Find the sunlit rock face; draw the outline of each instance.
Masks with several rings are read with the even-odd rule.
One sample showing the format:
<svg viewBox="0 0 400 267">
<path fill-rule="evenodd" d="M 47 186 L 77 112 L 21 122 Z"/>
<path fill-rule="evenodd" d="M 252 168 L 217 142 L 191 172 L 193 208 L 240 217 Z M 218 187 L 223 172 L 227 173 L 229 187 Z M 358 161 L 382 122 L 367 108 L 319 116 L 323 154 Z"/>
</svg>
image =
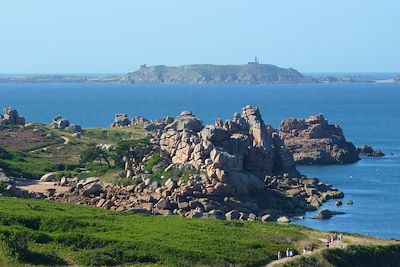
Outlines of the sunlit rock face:
<svg viewBox="0 0 400 267">
<path fill-rule="evenodd" d="M 303 164 L 338 164 L 353 163 L 359 160 L 358 153 L 355 147 L 352 143 L 347 141 L 340 126 L 329 124 L 322 114 L 317 114 L 305 119 L 287 119 L 283 121 L 280 126 L 280 136 L 284 141 L 285 146 L 292 151 L 296 163 Z"/>
</svg>

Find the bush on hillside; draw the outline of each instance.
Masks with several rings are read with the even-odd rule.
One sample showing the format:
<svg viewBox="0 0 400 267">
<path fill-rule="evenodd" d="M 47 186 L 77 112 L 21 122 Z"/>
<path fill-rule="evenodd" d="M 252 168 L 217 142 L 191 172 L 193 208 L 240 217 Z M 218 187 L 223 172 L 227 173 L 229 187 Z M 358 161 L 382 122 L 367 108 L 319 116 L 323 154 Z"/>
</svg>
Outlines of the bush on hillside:
<svg viewBox="0 0 400 267">
<path fill-rule="evenodd" d="M 1 240 L 4 244 L 4 248 L 7 255 L 16 260 L 20 261 L 24 259 L 29 255 L 28 244 L 28 233 L 19 231 L 6 231 L 1 234 Z"/>
</svg>

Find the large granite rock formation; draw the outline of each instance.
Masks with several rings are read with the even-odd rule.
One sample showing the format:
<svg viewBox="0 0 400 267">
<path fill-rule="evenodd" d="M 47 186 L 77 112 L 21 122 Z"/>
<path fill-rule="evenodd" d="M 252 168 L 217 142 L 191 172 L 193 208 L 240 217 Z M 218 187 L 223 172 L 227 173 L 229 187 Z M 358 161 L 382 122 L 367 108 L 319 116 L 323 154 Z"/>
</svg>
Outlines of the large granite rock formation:
<svg viewBox="0 0 400 267">
<path fill-rule="evenodd" d="M 227 120 L 224 124 L 219 118 L 214 125 L 204 126 L 190 111 L 183 112 L 171 124 L 167 125 L 160 139 L 161 149 L 169 154 L 174 164 L 183 163 L 189 163 L 197 168 L 206 171 L 208 177 L 221 183 L 221 187 L 227 192 L 245 194 L 262 191 L 264 187 L 264 177 L 286 173 L 293 177 L 299 177 L 300 175 L 296 168 L 291 154 L 283 145 L 282 141 L 272 127 L 264 124 L 259 110 L 246 105 L 241 114 L 235 113 L 233 120 Z"/>
<path fill-rule="evenodd" d="M 0 125 L 7 125 L 5 124 L 12 125 L 25 125 L 25 118 L 20 116 L 19 115 L 16 109 L 9 107 L 2 110 L 4 111 L 4 115 L 0 115 Z"/>
<path fill-rule="evenodd" d="M 190 218 L 199 218 L 237 220 L 258 220 L 262 221 L 277 220 L 283 221 L 282 216 L 300 215 L 309 210 L 316 210 L 321 204 L 329 199 L 343 197 L 343 193 L 329 185 L 321 183 L 318 179 L 301 176 L 297 170 L 291 153 L 280 138 L 278 132 L 264 122 L 258 109 L 247 106 L 242 109 L 242 114 L 235 113 L 232 120 L 223 121 L 217 118 L 215 124 L 206 126 L 189 111 L 182 112 L 178 117 L 160 120 L 167 124 L 151 134 L 144 157 L 134 161 L 124 156 L 126 172 L 121 172 L 119 176 L 134 179 L 134 185 L 122 186 L 113 184 L 105 185 L 95 178 L 89 178 L 82 182 L 77 179 L 62 179 L 59 184 L 70 187 L 67 192 L 53 192 L 39 193 L 22 191 L 15 193 L 11 187 L 7 194 L 23 197 L 43 198 L 80 204 L 130 213 L 147 213 L 165 215 L 175 214 Z M 155 154 L 161 160 L 151 167 L 151 172 L 146 167 Z M 131 124 L 148 123 L 142 118 L 135 118 Z M 159 178 L 154 178 L 151 173 L 163 173 Z M 167 179 L 164 174 L 172 177 Z"/>
<path fill-rule="evenodd" d="M 280 136 L 284 141 L 285 146 L 292 151 L 296 163 L 303 164 L 338 164 L 353 163 L 359 160 L 358 153 L 355 147 L 352 143 L 347 141 L 340 126 L 329 124 L 322 114 L 318 114 L 305 119 L 287 119 L 281 122 L 280 129 Z"/>
</svg>

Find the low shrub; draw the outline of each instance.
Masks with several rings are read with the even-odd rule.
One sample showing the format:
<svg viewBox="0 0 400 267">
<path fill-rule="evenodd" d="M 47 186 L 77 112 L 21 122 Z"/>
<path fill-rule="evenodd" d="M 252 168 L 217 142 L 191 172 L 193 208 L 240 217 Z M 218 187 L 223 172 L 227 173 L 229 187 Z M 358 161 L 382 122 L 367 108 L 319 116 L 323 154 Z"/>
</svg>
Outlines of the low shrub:
<svg viewBox="0 0 400 267">
<path fill-rule="evenodd" d="M 2 233 L 1 234 L 0 239 L 4 244 L 4 248 L 7 255 L 12 258 L 19 261 L 23 260 L 27 257 L 29 253 L 28 246 L 28 233 L 21 231 L 6 231 Z"/>
<path fill-rule="evenodd" d="M 370 267 L 377 266 L 388 266 L 395 267 L 400 266 L 400 245 L 378 246 L 354 245 L 344 250 L 337 249 L 327 250 L 323 252 L 323 256 L 327 261 L 335 266 L 344 266 L 342 267 L 359 266 Z"/>
<path fill-rule="evenodd" d="M 113 244 L 99 249 L 91 250 L 86 251 L 82 252 L 79 258 L 82 265 L 89 266 L 112 266 L 124 264 L 141 263 L 154 263 L 158 261 L 158 260 L 155 256 L 150 254 L 151 252 L 147 255 L 141 255 L 138 251 L 138 247 L 134 244 L 128 243 L 130 244 Z"/>
<path fill-rule="evenodd" d="M 70 247 L 74 249 L 92 249 L 101 248 L 111 244 L 114 242 L 109 240 L 96 238 L 91 236 L 87 234 L 77 233 L 66 233 L 68 234 L 63 234 L 55 238 L 55 241 L 59 243 Z"/>
</svg>

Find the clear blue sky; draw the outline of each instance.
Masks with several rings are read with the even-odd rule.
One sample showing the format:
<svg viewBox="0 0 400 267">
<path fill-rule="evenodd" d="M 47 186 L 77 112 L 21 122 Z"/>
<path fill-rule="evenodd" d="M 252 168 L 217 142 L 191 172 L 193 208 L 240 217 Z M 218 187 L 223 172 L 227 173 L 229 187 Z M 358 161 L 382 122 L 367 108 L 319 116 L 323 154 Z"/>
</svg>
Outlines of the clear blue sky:
<svg viewBox="0 0 400 267">
<path fill-rule="evenodd" d="M 0 2 L 0 73 L 123 73 L 137 69 L 140 64 L 156 65 L 160 64 L 175 65 L 198 63 L 229 64 L 241 64 L 253 59 L 256 54 L 263 63 L 270 63 L 285 67 L 292 67 L 304 72 L 400 72 L 400 0 L 303 0 L 203 0 L 199 1 L 177 0 L 107 0 L 5 0 Z"/>
</svg>

